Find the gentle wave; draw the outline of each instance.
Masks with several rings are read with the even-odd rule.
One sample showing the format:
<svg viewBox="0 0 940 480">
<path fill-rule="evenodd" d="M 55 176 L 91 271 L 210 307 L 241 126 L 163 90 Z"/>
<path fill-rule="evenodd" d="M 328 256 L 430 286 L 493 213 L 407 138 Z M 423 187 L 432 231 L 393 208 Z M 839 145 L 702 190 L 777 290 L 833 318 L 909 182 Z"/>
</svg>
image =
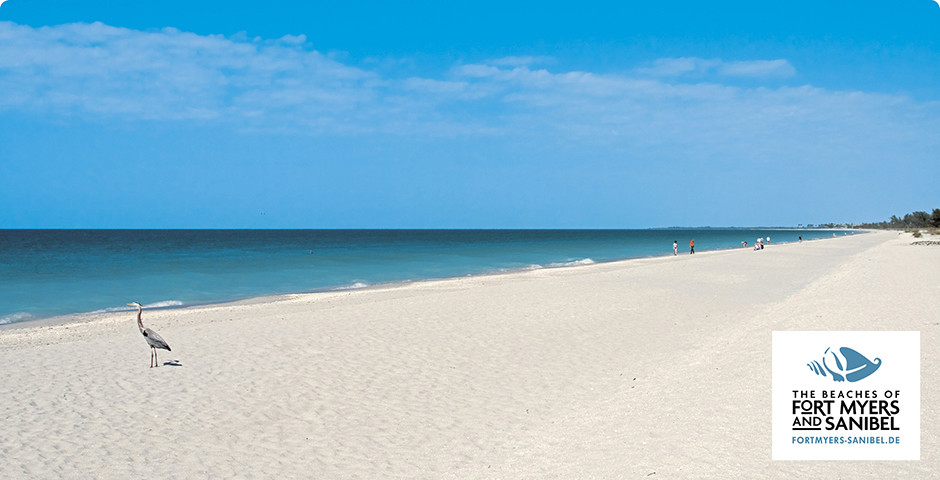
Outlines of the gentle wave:
<svg viewBox="0 0 940 480">
<path fill-rule="evenodd" d="M 575 266 L 588 265 L 596 263 L 595 261 L 589 258 L 574 261 L 557 263 L 551 263 L 545 266 L 547 268 L 554 268 Z"/>
<path fill-rule="evenodd" d="M 143 305 L 143 308 L 158 308 L 173 307 L 184 306 L 183 302 L 175 300 L 169 300 L 165 301 L 159 302 Z"/>
<path fill-rule="evenodd" d="M 366 288 L 370 286 L 370 284 L 362 282 L 357 282 L 350 285 L 337 288 L 337 290 L 346 290 L 359 289 Z"/>
<path fill-rule="evenodd" d="M 0 317 L 0 325 L 10 324 L 15 323 L 27 321 L 31 320 L 35 318 L 34 316 L 28 313 L 22 312 L 16 313 Z"/>
<path fill-rule="evenodd" d="M 535 264 L 528 264 L 520 269 L 524 271 L 536 270 L 548 268 L 556 268 L 576 266 L 584 265 L 588 265 L 596 263 L 593 259 L 587 258 L 584 259 L 566 262 L 550 263 L 545 265 Z M 515 269 L 501 269 L 497 271 L 511 271 Z"/>
<path fill-rule="evenodd" d="M 141 305 L 145 309 L 175 307 L 182 306 L 183 302 L 174 300 L 163 301 Z M 111 307 L 88 312 L 91 314 L 98 314 L 120 312 L 136 310 L 136 307 L 124 306 L 119 307 Z"/>
</svg>

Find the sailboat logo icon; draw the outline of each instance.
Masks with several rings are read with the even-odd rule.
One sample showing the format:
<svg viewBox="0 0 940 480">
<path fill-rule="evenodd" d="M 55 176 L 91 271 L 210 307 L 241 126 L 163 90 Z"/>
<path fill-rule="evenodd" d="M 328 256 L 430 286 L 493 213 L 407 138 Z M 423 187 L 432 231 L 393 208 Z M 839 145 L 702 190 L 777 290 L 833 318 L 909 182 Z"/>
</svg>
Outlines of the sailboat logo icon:
<svg viewBox="0 0 940 480">
<path fill-rule="evenodd" d="M 826 349 L 821 363 L 815 360 L 807 364 L 812 371 L 818 375 L 826 376 L 831 375 L 833 382 L 856 382 L 869 376 L 881 366 L 882 362 L 880 358 L 871 360 L 855 350 L 847 347 L 831 347 Z"/>
</svg>

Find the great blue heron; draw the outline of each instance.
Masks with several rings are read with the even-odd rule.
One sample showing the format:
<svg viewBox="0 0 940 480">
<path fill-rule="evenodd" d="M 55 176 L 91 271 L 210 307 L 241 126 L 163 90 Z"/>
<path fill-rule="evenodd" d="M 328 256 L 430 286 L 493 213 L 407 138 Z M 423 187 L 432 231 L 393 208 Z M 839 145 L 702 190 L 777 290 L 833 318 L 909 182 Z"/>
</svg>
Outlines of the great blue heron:
<svg viewBox="0 0 940 480">
<path fill-rule="evenodd" d="M 137 323 L 140 331 L 150 346 L 152 351 L 151 368 L 158 366 L 156 350 L 158 348 L 171 351 L 170 347 L 160 335 L 151 329 L 143 326 L 141 318 L 142 310 L 142 304 L 135 302 L 133 302 L 126 305 L 137 307 L 138 311 L 137 318 Z"/>
</svg>

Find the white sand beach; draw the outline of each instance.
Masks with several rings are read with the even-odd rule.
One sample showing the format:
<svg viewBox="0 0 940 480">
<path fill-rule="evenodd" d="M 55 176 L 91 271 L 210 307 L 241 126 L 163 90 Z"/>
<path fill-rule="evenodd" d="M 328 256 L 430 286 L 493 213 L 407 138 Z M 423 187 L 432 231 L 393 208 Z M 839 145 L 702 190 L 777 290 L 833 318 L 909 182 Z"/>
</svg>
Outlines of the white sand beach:
<svg viewBox="0 0 940 480">
<path fill-rule="evenodd" d="M 161 368 L 148 368 L 150 350 L 135 325 L 136 312 L 102 314 L 53 325 L 23 325 L 0 328 L 0 478 L 325 478 L 670 478 L 935 478 L 940 470 L 940 380 L 936 374 L 940 347 L 940 246 L 913 246 L 910 234 L 876 233 L 770 246 L 762 252 L 742 249 L 286 297 L 232 304 L 142 312 L 144 324 L 160 333 L 174 351 L 158 351 Z M 771 460 L 771 332 L 775 330 L 916 330 L 921 332 L 921 461 L 784 462 Z"/>
</svg>

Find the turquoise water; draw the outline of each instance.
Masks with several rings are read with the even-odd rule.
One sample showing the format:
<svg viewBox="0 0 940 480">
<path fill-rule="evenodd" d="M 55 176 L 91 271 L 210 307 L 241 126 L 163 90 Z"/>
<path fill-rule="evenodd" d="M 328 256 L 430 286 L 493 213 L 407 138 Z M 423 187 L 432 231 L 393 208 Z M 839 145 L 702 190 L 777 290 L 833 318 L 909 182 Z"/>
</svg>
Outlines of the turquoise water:
<svg viewBox="0 0 940 480">
<path fill-rule="evenodd" d="M 176 306 L 227 301 L 259 296 L 367 286 L 381 283 L 482 274 L 516 269 L 543 268 L 672 254 L 672 242 L 678 240 L 681 254 L 688 254 L 689 239 L 695 239 L 697 251 L 740 248 L 742 240 L 752 244 L 756 238 L 770 236 L 774 243 L 832 237 L 833 231 L 761 229 L 666 230 L 0 230 L 0 325 L 61 315 L 124 309 L 127 302 L 138 301 L 149 307 Z"/>
</svg>

